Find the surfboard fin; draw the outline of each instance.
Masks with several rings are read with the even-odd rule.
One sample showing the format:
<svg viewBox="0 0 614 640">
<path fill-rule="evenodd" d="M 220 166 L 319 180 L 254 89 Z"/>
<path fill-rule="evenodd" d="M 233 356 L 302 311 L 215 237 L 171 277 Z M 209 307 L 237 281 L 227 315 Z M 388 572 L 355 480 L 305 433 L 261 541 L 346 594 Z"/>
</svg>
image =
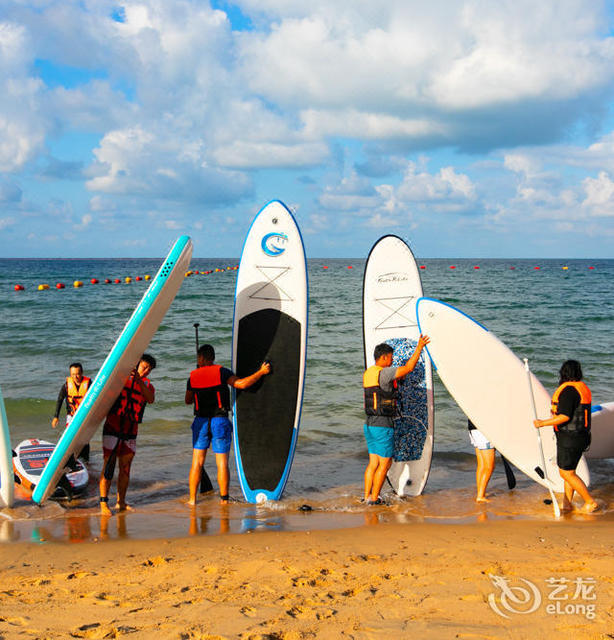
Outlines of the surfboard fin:
<svg viewBox="0 0 614 640">
<path fill-rule="evenodd" d="M 536 466 L 534 470 L 540 478 L 544 479 L 545 477 L 544 471 L 538 466 Z"/>
<path fill-rule="evenodd" d="M 203 466 L 200 484 L 200 493 L 207 493 L 213 491 L 213 486 L 209 476 L 204 467 Z"/>
</svg>

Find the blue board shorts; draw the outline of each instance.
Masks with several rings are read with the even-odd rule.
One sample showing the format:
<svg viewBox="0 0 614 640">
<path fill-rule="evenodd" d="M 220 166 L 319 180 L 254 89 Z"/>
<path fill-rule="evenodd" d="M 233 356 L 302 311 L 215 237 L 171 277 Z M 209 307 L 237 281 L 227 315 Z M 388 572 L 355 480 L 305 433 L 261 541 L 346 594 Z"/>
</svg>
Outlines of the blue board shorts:
<svg viewBox="0 0 614 640">
<path fill-rule="evenodd" d="M 394 450 L 394 430 L 392 427 L 370 426 L 364 424 L 364 433 L 367 444 L 368 452 L 385 458 L 392 458 Z"/>
<path fill-rule="evenodd" d="M 212 452 L 222 454 L 229 453 L 232 439 L 232 425 L 227 417 L 216 417 L 208 418 L 196 416 L 191 426 L 192 432 L 192 443 L 193 449 L 202 450 L 207 450 L 211 444 Z"/>
</svg>

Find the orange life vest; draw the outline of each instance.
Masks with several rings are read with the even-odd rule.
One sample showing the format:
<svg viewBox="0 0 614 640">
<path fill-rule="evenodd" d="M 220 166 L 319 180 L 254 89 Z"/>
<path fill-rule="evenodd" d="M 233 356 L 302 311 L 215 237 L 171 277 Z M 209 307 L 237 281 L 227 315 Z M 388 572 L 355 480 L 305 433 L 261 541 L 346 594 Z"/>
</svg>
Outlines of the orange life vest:
<svg viewBox="0 0 614 640">
<path fill-rule="evenodd" d="M 590 430 L 591 424 L 591 409 L 592 395 L 590 390 L 584 382 L 580 381 L 569 381 L 560 385 L 555 392 L 552 399 L 551 411 L 553 415 L 559 415 L 558 410 L 559 398 L 562 391 L 568 387 L 574 387 L 580 396 L 580 404 L 576 409 L 573 416 L 569 416 L 570 420 L 560 425 L 554 426 L 555 431 L 572 431 L 581 432 L 585 430 Z"/>
<path fill-rule="evenodd" d="M 380 416 L 393 417 L 396 413 L 396 381 L 394 381 L 394 389 L 390 392 L 384 391 L 379 384 L 379 376 L 383 367 L 376 365 L 372 365 L 363 373 L 364 404 L 366 414 L 372 416 Z"/>
<path fill-rule="evenodd" d="M 78 407 L 86 393 L 92 380 L 87 377 L 83 377 L 79 386 L 76 385 L 71 377 L 66 378 L 67 397 L 66 397 L 69 415 L 74 415 Z"/>
<path fill-rule="evenodd" d="M 190 372 L 190 384 L 194 393 L 195 415 L 202 417 L 227 417 L 230 405 L 230 396 L 228 385 L 222 382 L 220 365 L 206 365 L 198 368 Z"/>
</svg>

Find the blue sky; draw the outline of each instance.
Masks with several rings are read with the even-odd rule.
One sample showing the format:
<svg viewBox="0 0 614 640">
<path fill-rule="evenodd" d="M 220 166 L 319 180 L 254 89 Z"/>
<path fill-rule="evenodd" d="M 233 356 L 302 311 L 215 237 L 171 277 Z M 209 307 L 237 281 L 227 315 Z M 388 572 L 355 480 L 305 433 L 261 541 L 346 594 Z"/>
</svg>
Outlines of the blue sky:
<svg viewBox="0 0 614 640">
<path fill-rule="evenodd" d="M 0 257 L 67 257 L 162 256 L 180 233 L 193 236 L 196 257 L 237 257 L 253 215 L 270 199 L 282 199 L 296 214 L 310 257 L 361 257 L 385 232 L 403 235 L 419 257 L 614 257 L 614 45 L 611 3 L 594 0 L 490 1 L 334 0 L 293 3 L 283 0 L 106 2 L 101 0 L 7 0 L 0 9 Z"/>
</svg>

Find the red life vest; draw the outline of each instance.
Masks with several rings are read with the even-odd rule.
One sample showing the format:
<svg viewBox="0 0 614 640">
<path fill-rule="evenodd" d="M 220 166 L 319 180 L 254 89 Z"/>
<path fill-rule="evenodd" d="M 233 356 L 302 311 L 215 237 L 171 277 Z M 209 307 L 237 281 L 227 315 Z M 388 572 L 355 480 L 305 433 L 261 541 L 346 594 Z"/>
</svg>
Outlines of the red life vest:
<svg viewBox="0 0 614 640">
<path fill-rule="evenodd" d="M 396 379 L 394 382 L 394 388 L 392 392 L 384 391 L 379 384 L 379 375 L 383 368 L 377 365 L 373 365 L 366 370 L 363 375 L 364 403 L 366 414 L 372 416 L 381 416 L 392 417 L 396 415 Z"/>
<path fill-rule="evenodd" d="M 227 417 L 230 405 L 230 396 L 228 385 L 222 382 L 220 365 L 208 365 L 197 368 L 190 373 L 190 387 L 194 393 L 195 415 L 202 417 Z"/>
<path fill-rule="evenodd" d="M 118 416 L 126 419 L 132 423 L 137 424 L 141 423 L 147 402 L 141 391 L 140 387 L 131 376 L 122 390 L 111 411 Z M 146 387 L 152 386 L 148 378 L 141 378 Z"/>
<path fill-rule="evenodd" d="M 582 432 L 586 430 L 590 430 L 591 424 L 591 409 L 592 395 L 590 390 L 584 382 L 580 381 L 571 381 L 564 383 L 557 388 L 552 398 L 551 410 L 553 415 L 559 415 L 558 410 L 559 397 L 562 391 L 566 388 L 571 386 L 576 389 L 580 397 L 580 403 L 574 412 L 574 416 L 569 416 L 570 420 L 560 425 L 554 425 L 555 431 L 571 431 Z"/>
<path fill-rule="evenodd" d="M 76 385 L 71 377 L 66 377 L 66 383 L 67 395 L 66 399 L 68 408 L 68 414 L 73 416 L 86 393 L 92 380 L 87 377 L 83 377 L 79 386 Z"/>
</svg>

